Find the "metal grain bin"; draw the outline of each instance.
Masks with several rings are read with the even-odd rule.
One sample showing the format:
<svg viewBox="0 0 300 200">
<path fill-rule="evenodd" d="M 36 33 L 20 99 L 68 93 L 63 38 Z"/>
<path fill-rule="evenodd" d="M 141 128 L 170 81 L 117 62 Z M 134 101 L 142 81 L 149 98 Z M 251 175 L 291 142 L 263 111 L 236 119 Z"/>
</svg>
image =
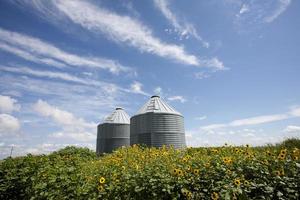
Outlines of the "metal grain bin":
<svg viewBox="0 0 300 200">
<path fill-rule="evenodd" d="M 170 106 L 163 101 L 159 96 L 152 96 L 150 100 L 137 112 L 135 116 L 131 117 L 130 122 L 130 144 L 144 144 L 148 146 L 158 147 L 162 147 L 164 145 L 172 145 L 176 148 L 182 148 L 186 146 L 185 138 L 184 125 L 184 119 L 182 115 Z"/>
<path fill-rule="evenodd" d="M 118 148 L 124 146 L 129 146 L 130 144 L 130 119 L 127 113 L 121 108 L 116 108 L 114 112 L 105 119 L 103 123 L 98 125 L 96 150 L 97 154 L 105 153 L 109 153 Z"/>
</svg>

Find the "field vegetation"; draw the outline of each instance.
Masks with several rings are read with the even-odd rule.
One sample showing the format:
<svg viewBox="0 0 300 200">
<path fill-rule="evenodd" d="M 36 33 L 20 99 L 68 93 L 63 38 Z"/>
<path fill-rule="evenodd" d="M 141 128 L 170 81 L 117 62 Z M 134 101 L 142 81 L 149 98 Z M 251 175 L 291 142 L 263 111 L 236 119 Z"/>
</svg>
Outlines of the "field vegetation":
<svg viewBox="0 0 300 200">
<path fill-rule="evenodd" d="M 67 147 L 51 154 L 34 156 L 30 154 L 24 157 L 8 158 L 0 161 L 0 199 L 4 200 L 9 199 L 211 199 L 215 200 L 220 199 L 299 199 L 300 191 L 300 139 L 289 139 L 278 145 L 269 145 L 262 147 L 252 147 L 248 145 L 236 147 L 226 144 L 222 147 L 208 148 L 189 148 L 181 150 L 176 150 L 171 147 L 151 148 L 136 145 L 119 149 L 112 153 L 97 157 L 94 152 L 86 148 Z"/>
</svg>

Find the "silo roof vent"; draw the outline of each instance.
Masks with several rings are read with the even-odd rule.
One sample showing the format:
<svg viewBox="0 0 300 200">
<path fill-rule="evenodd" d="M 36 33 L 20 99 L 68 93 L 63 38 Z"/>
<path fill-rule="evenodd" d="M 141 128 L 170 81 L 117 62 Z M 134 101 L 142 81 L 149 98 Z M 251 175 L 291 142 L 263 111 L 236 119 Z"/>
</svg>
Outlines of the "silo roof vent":
<svg viewBox="0 0 300 200">
<path fill-rule="evenodd" d="M 130 118 L 128 114 L 122 109 L 124 108 L 118 107 L 114 110 L 114 112 L 109 115 L 104 121 L 103 123 L 120 124 L 130 124 Z"/>
<path fill-rule="evenodd" d="M 151 112 L 158 113 L 167 113 L 181 115 L 181 114 L 165 102 L 158 96 L 157 95 L 153 95 L 148 102 L 142 106 L 140 110 L 135 114 L 138 115 Z"/>
</svg>

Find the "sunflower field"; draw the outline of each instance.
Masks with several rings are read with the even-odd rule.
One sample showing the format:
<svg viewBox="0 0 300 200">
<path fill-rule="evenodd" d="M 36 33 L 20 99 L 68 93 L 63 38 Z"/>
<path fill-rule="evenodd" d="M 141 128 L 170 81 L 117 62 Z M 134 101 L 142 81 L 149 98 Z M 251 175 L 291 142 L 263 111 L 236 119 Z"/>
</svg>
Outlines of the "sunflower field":
<svg viewBox="0 0 300 200">
<path fill-rule="evenodd" d="M 180 150 L 173 149 L 172 147 L 150 148 L 135 145 L 130 147 L 121 148 L 112 153 L 97 157 L 94 152 L 86 148 L 67 147 L 49 155 L 28 156 L 13 158 L 7 158 L 0 161 L 0 199 L 4 200 L 9 199 L 211 199 L 215 200 L 220 199 L 299 199 L 300 191 L 300 149 L 299 142 L 294 145 L 283 145 L 259 147 L 240 146 L 236 147 L 225 144 L 223 147 L 209 148 L 188 148 Z"/>
</svg>

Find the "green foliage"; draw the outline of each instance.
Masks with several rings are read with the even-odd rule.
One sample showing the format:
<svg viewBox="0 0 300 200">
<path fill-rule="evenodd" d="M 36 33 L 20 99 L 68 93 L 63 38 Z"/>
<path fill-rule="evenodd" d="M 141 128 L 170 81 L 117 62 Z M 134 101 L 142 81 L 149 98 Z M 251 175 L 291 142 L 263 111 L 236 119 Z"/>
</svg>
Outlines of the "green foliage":
<svg viewBox="0 0 300 200">
<path fill-rule="evenodd" d="M 295 147 L 299 149 L 300 149 L 300 139 L 294 138 L 290 138 L 283 141 L 283 142 L 278 145 L 284 148 L 291 148 Z"/>
<path fill-rule="evenodd" d="M 190 148 L 179 150 L 164 147 L 159 149 L 136 146 L 118 149 L 114 153 L 105 155 L 101 157 L 96 157 L 95 153 L 86 148 L 67 147 L 49 155 L 35 156 L 31 155 L 15 158 L 8 158 L 0 162 L 0 199 L 127 199 L 299 199 L 300 183 L 300 150 L 296 147 L 298 143 L 293 140 L 292 142 L 286 141 L 281 145 L 260 147 L 234 147 L 226 145 L 218 148 Z"/>
</svg>

